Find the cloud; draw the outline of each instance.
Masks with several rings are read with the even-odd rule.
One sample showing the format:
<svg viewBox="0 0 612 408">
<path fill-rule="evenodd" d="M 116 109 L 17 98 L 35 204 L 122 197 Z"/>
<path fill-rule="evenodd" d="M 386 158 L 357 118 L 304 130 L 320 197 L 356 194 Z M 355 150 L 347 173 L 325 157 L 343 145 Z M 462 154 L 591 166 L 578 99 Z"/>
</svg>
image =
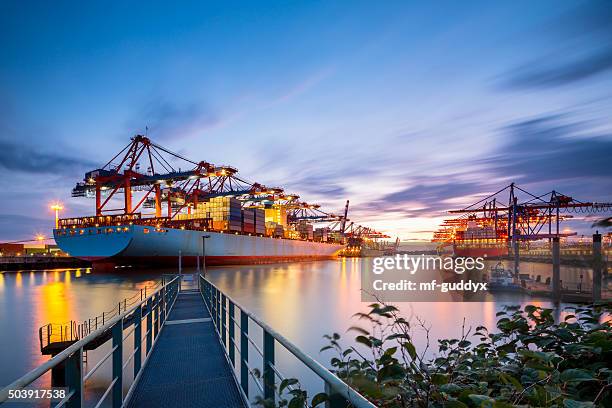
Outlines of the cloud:
<svg viewBox="0 0 612 408">
<path fill-rule="evenodd" d="M 506 140 L 506 143 L 502 143 L 496 153 L 481 161 L 490 172 L 513 178 L 517 181 L 532 182 L 543 182 L 573 179 L 593 180 L 593 178 L 605 178 L 610 176 L 610 163 L 612 159 L 612 134 L 589 135 L 588 123 L 576 123 L 567 115 L 546 115 L 517 122 L 502 129 L 502 134 L 499 140 Z"/>
<path fill-rule="evenodd" d="M 341 179 L 323 174 L 307 174 L 302 177 L 295 178 L 290 180 L 290 185 L 293 186 L 299 186 L 299 190 L 297 193 L 302 197 L 299 199 L 308 201 L 310 197 L 319 197 L 323 196 L 327 200 L 341 199 L 346 198 L 348 193 L 344 187 L 337 182 Z M 289 186 L 288 192 L 293 192 Z"/>
<path fill-rule="evenodd" d="M 0 140 L 0 167 L 10 171 L 16 171 L 41 175 L 40 174 L 73 176 L 81 172 L 96 167 L 95 163 L 81 158 L 77 155 L 71 156 L 67 154 L 55 152 L 48 150 L 37 149 L 17 142 Z"/>
<path fill-rule="evenodd" d="M 612 228 L 612 217 L 607 217 L 609 218 L 604 218 L 599 220 L 595 222 L 591 225 L 592 228 L 597 227 L 608 228 Z"/>
<path fill-rule="evenodd" d="M 130 120 L 128 125 L 130 129 L 143 129 L 148 126 L 150 134 L 157 140 L 184 138 L 192 136 L 196 131 L 200 131 L 217 126 L 222 123 L 222 118 L 212 109 L 207 105 L 201 102 L 178 103 L 167 100 L 159 99 L 148 101 L 134 117 L 135 118 Z"/>
<path fill-rule="evenodd" d="M 371 210 L 379 210 L 384 209 L 401 213 L 409 217 L 433 217 L 445 214 L 452 206 L 449 201 L 481 194 L 486 187 L 482 184 L 477 182 L 467 182 L 454 180 L 451 175 L 438 177 L 424 177 L 416 184 L 399 191 L 384 196 L 379 200 L 370 203 L 367 207 Z"/>
<path fill-rule="evenodd" d="M 0 242 L 30 239 L 34 238 L 36 234 L 42 234 L 46 236 L 50 236 L 49 232 L 53 227 L 53 221 L 51 217 L 44 219 L 29 216 L 14 214 L 0 214 Z"/>
<path fill-rule="evenodd" d="M 274 99 L 270 102 L 269 106 L 279 103 L 287 102 L 305 93 L 318 84 L 333 74 L 336 70 L 335 66 L 328 66 L 312 73 L 290 87 L 286 89 Z"/>
<path fill-rule="evenodd" d="M 546 55 L 542 55 L 505 74 L 502 78 L 502 86 L 513 89 L 538 88 L 548 88 L 566 85 L 593 78 L 604 74 L 612 70 L 612 8 L 609 1 L 587 1 L 555 21 L 553 31 L 556 35 L 552 42 L 551 51 Z"/>
<path fill-rule="evenodd" d="M 540 88 L 560 86 L 572 83 L 596 76 L 612 69 L 612 44 L 600 50 L 581 57 L 578 57 L 571 61 L 558 61 L 558 65 L 550 64 L 550 58 L 534 61 L 528 65 L 517 69 L 507 81 L 506 86 L 513 88 Z"/>
<path fill-rule="evenodd" d="M 583 201 L 594 200 L 597 195 L 603 200 L 609 200 L 612 189 L 609 164 L 612 160 L 612 134 L 593 134 L 587 122 L 577 122 L 568 114 L 556 115 L 546 115 L 514 122 L 499 129 L 498 145 L 487 157 L 465 162 L 455 163 L 454 170 L 473 165 L 479 170 L 469 174 L 453 172 L 451 167 L 445 174 L 425 176 L 408 174 L 403 178 L 408 187 L 359 206 L 366 213 L 394 212 L 407 217 L 436 217 L 446 215 L 448 210 L 467 206 L 513 182 L 539 194 L 555 189 L 574 196 Z"/>
</svg>

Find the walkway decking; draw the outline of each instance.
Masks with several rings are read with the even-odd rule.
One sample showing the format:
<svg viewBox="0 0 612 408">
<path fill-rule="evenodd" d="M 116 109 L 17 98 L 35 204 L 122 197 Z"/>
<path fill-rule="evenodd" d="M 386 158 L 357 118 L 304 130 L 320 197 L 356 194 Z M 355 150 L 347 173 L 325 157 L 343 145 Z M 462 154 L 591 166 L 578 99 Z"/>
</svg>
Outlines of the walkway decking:
<svg viewBox="0 0 612 408">
<path fill-rule="evenodd" d="M 197 407 L 224 408 L 245 407 L 244 403 L 228 362 L 200 293 L 194 291 L 180 293 L 168 318 L 132 397 L 129 402 L 129 407 L 141 408 L 170 407 Z"/>
</svg>

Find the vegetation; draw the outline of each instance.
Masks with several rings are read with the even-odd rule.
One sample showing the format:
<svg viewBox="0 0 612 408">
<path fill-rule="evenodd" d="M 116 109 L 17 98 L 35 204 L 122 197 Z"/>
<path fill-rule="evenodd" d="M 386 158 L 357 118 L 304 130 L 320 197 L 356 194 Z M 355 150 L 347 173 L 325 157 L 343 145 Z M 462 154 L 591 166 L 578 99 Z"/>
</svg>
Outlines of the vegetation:
<svg viewBox="0 0 612 408">
<path fill-rule="evenodd" d="M 518 307 L 509 307 L 498 313 L 497 329 L 494 333 L 483 327 L 477 327 L 473 333 L 464 327 L 461 338 L 438 341 L 438 354 L 434 359 L 426 359 L 428 346 L 419 353 L 411 340 L 410 325 L 393 305 L 371 304 L 369 313 L 360 313 L 355 316 L 369 323 L 370 328 L 351 327 L 357 334 L 355 340 L 367 349 L 353 347 L 343 348 L 338 333 L 326 337 L 330 343 L 321 350 L 334 350 L 337 354 L 331 361 L 335 373 L 347 383 L 379 407 L 510 407 L 519 406 L 576 408 L 581 407 L 612 406 L 612 328 L 610 320 L 610 305 L 588 306 L 571 309 L 561 322 L 555 323 L 552 310 L 530 305 L 523 310 Z M 422 328 L 428 332 L 423 323 L 419 322 Z"/>
<path fill-rule="evenodd" d="M 482 326 L 472 331 L 463 327 L 461 338 L 439 340 L 437 357 L 428 360 L 429 340 L 425 349 L 418 352 L 411 339 L 411 324 L 401 316 L 397 308 L 389 304 L 371 304 L 369 313 L 357 313 L 356 317 L 369 324 L 369 329 L 355 326 L 349 330 L 357 333 L 355 340 L 361 346 L 344 348 L 339 333 L 324 336 L 330 343 L 320 351 L 331 350 L 337 354 L 330 360 L 334 373 L 377 406 L 382 408 L 433 407 L 461 408 L 466 407 L 504 408 L 509 407 L 562 407 L 567 408 L 612 407 L 612 323 L 610 319 L 611 305 L 584 306 L 566 310 L 562 322 L 556 323 L 552 310 L 530 305 L 522 309 L 518 307 L 507 307 L 497 314 L 497 329 L 493 332 Z M 285 379 L 277 389 L 278 397 L 276 403 L 259 399 L 256 404 L 266 407 L 279 407 L 299 408 L 321 406 L 330 397 L 322 392 L 310 398 L 297 379 Z M 417 322 L 429 339 L 429 332 L 422 321 Z"/>
</svg>

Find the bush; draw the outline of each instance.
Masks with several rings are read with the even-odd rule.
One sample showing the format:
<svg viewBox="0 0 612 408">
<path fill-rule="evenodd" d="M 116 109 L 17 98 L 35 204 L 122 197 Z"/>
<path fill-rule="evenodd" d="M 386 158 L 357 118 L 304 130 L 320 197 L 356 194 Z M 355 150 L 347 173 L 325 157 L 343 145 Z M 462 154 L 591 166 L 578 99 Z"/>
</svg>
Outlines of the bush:
<svg viewBox="0 0 612 408">
<path fill-rule="evenodd" d="M 524 308 L 508 307 L 498 313 L 497 329 L 494 333 L 481 326 L 472 333 L 464 327 L 460 339 L 439 340 L 437 358 L 426 359 L 429 344 L 419 353 L 411 340 L 409 322 L 399 315 L 398 309 L 390 304 L 371 304 L 369 313 L 359 313 L 354 316 L 369 323 L 370 329 L 354 326 L 350 330 L 358 333 L 354 340 L 366 348 L 342 347 L 339 334 L 325 336 L 329 343 L 323 350 L 334 350 L 336 354 L 331 361 L 334 373 L 379 407 L 500 407 L 523 406 L 546 407 L 577 407 L 612 406 L 612 330 L 609 304 L 573 308 L 561 323 L 555 323 L 552 310 L 530 305 Z"/>
</svg>

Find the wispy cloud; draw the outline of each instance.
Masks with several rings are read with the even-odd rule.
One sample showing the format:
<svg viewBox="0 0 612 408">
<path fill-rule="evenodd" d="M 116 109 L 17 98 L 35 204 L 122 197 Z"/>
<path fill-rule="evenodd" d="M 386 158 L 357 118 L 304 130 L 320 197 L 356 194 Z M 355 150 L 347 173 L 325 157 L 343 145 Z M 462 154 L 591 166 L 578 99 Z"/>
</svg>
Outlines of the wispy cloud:
<svg viewBox="0 0 612 408">
<path fill-rule="evenodd" d="M 549 52 L 538 57 L 506 73 L 501 80 L 503 86 L 510 88 L 546 88 L 566 85 L 589 79 L 612 71 L 612 8 L 609 1 L 586 1 L 554 23 L 553 32 L 558 35 L 551 43 Z"/>
<path fill-rule="evenodd" d="M 329 66 L 313 72 L 294 84 L 285 89 L 270 102 L 269 106 L 279 103 L 287 102 L 306 92 L 327 78 L 335 72 L 335 67 Z"/>
<path fill-rule="evenodd" d="M 501 143 L 497 152 L 482 161 L 491 173 L 509 176 L 521 181 L 530 182 L 549 182 L 571 179 L 587 179 L 608 178 L 610 174 L 610 163 L 612 159 L 612 134 L 591 134 L 588 123 L 574 121 L 568 113 L 560 115 L 545 115 L 516 122 L 501 129 L 500 140 L 506 140 L 506 143 Z"/>
<path fill-rule="evenodd" d="M 213 109 L 203 102 L 176 102 L 161 98 L 155 98 L 146 103 L 128 124 L 131 129 L 145 129 L 147 126 L 149 130 L 158 140 L 170 139 L 178 139 L 192 136 L 197 131 L 202 131 L 219 125 L 222 120 L 221 116 Z"/>
<path fill-rule="evenodd" d="M 0 140 L 0 167 L 10 171 L 15 171 L 36 174 L 73 176 L 94 167 L 95 163 L 82 158 L 77 155 L 73 156 L 48 149 L 40 149 L 13 141 Z"/>
<path fill-rule="evenodd" d="M 434 218 L 448 215 L 447 210 L 464 207 L 503 187 L 513 181 L 533 189 L 535 193 L 541 194 L 554 189 L 586 201 L 596 196 L 605 200 L 611 200 L 612 183 L 609 164 L 612 160 L 612 134 L 599 134 L 593 132 L 589 122 L 581 122 L 567 114 L 545 115 L 513 122 L 498 129 L 497 147 L 485 157 L 475 158 L 469 162 L 456 162 L 439 175 L 406 174 L 401 180 L 408 186 L 397 191 L 381 195 L 379 199 L 363 203 L 358 207 L 363 215 L 374 217 L 382 212 L 394 212 L 398 217 L 421 218 Z M 477 164 L 478 171 L 469 174 L 455 171 Z"/>
</svg>

